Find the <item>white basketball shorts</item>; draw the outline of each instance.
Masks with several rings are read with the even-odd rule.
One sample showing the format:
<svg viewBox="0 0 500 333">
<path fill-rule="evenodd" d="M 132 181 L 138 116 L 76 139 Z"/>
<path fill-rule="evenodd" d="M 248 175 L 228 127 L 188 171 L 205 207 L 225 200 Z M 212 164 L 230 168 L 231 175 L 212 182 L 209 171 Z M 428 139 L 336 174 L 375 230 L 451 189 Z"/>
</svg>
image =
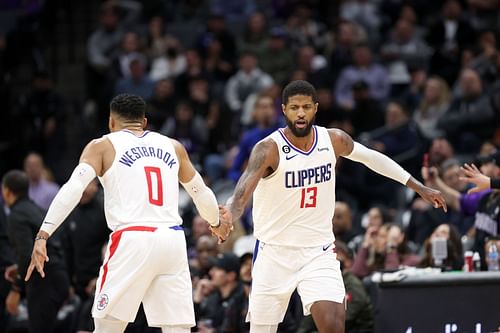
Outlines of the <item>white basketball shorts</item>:
<svg viewBox="0 0 500 333">
<path fill-rule="evenodd" d="M 149 326 L 175 325 L 190 326 L 195 326 L 194 308 L 192 298 L 192 287 L 188 264 L 184 232 L 180 226 L 152 226 L 134 225 L 121 228 L 111 234 L 103 265 L 96 285 L 96 293 L 92 313 L 94 318 L 102 318 L 110 316 L 120 320 L 130 322 L 134 321 L 141 302 L 142 301 Z"/>
<path fill-rule="evenodd" d="M 296 288 L 302 300 L 304 315 L 309 315 L 312 304 L 317 301 L 332 301 L 338 303 L 343 303 L 345 295 L 345 290 L 340 267 L 340 262 L 336 259 L 336 255 L 333 250 L 334 244 L 325 244 L 324 246 L 303 248 L 272 245 L 260 243 L 256 245 L 252 272 L 252 287 L 249 302 L 249 309 L 246 320 L 258 325 L 276 325 L 283 320 L 291 295 Z"/>
</svg>

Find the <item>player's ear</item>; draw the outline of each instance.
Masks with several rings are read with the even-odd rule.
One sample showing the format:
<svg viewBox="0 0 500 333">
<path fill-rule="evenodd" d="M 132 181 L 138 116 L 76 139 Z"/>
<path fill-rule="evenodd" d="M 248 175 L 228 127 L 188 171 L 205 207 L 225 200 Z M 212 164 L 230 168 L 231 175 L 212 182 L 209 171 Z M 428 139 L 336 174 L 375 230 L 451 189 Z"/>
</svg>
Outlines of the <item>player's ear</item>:
<svg viewBox="0 0 500 333">
<path fill-rule="evenodd" d="M 285 110 L 286 108 L 285 104 L 281 104 L 283 114 L 285 114 Z"/>
<path fill-rule="evenodd" d="M 108 124 L 109 131 L 112 132 L 114 128 L 115 124 L 115 121 L 111 114 L 110 113 Z"/>
<path fill-rule="evenodd" d="M 146 129 L 148 121 L 146 117 L 143 119 L 143 121 L 142 128 L 145 129 Z"/>
</svg>

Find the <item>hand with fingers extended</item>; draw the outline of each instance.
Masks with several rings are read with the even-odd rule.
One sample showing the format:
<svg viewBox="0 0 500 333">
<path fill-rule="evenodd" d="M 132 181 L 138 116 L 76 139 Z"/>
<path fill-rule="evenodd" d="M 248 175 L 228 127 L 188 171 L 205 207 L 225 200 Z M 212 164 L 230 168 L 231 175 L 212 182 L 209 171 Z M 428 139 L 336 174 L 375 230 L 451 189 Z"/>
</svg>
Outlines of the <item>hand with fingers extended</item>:
<svg viewBox="0 0 500 333">
<path fill-rule="evenodd" d="M 463 176 L 460 177 L 461 180 L 472 183 L 476 186 L 468 190 L 468 193 L 474 193 L 482 191 L 491 188 L 491 178 L 481 173 L 481 171 L 473 164 L 470 165 L 465 163 L 461 170 L 463 172 Z"/>
<path fill-rule="evenodd" d="M 35 240 L 33 249 L 30 263 L 26 274 L 25 281 L 29 280 L 35 268 L 43 279 L 45 277 L 44 268 L 44 264 L 49 261 L 49 257 L 47 255 L 47 251 L 46 244 L 48 235 L 45 237 L 37 237 Z"/>
<path fill-rule="evenodd" d="M 445 200 L 441 192 L 440 191 L 426 186 L 422 186 L 417 192 L 423 199 L 433 205 L 434 208 L 442 208 L 446 213 L 447 211 L 447 205 Z"/>
<path fill-rule="evenodd" d="M 211 226 L 210 225 L 210 229 L 213 235 L 217 236 L 219 240 L 219 244 L 223 242 L 228 238 L 230 233 L 234 228 L 232 221 L 232 214 L 225 206 L 219 205 L 219 225 L 215 227 Z"/>
</svg>

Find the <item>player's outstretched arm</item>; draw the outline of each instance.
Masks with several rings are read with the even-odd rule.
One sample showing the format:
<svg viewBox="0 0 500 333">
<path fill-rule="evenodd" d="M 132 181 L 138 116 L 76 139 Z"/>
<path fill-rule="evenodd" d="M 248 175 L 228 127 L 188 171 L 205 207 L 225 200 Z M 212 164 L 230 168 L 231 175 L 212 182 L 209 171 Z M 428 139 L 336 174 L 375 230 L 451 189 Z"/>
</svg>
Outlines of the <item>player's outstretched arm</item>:
<svg viewBox="0 0 500 333">
<path fill-rule="evenodd" d="M 228 199 L 227 204 L 229 208 L 227 213 L 225 214 L 225 218 L 229 218 L 235 221 L 241 217 L 248 202 L 260 179 L 266 175 L 270 170 L 274 170 L 279 162 L 279 157 L 276 144 L 270 139 L 257 143 L 250 155 L 247 167 L 238 181 L 234 191 L 233 196 Z"/>
<path fill-rule="evenodd" d="M 425 186 L 414 178 L 398 164 L 386 155 L 368 148 L 361 144 L 353 141 L 351 137 L 343 131 L 338 129 L 330 129 L 329 132 L 336 155 L 345 157 L 354 161 L 362 163 L 372 170 L 384 176 L 392 179 L 400 183 L 409 187 L 419 194 L 425 201 L 429 202 L 436 208 L 442 207 L 444 211 L 447 211 L 446 203 L 441 193 L 434 189 Z"/>
<path fill-rule="evenodd" d="M 81 155 L 79 164 L 74 170 L 68 181 L 62 186 L 50 205 L 41 227 L 35 239 L 31 260 L 25 279 L 27 282 L 35 268 L 43 278 L 45 276 L 43 271 L 44 265 L 49 259 L 47 255 L 46 244 L 47 240 L 63 222 L 79 202 L 85 189 L 88 185 L 96 176 L 102 172 L 102 153 L 105 148 L 106 142 L 101 139 L 97 139 L 92 141 L 86 146 Z"/>
<path fill-rule="evenodd" d="M 175 149 L 177 157 L 179 158 L 179 180 L 192 199 L 201 217 L 209 222 L 212 233 L 216 235 L 221 242 L 227 239 L 232 228 L 232 223 L 225 221 L 219 220 L 219 209 L 216 197 L 212 190 L 207 187 L 199 173 L 197 172 L 192 163 L 184 146 L 179 142 L 177 140 L 171 139 Z"/>
</svg>

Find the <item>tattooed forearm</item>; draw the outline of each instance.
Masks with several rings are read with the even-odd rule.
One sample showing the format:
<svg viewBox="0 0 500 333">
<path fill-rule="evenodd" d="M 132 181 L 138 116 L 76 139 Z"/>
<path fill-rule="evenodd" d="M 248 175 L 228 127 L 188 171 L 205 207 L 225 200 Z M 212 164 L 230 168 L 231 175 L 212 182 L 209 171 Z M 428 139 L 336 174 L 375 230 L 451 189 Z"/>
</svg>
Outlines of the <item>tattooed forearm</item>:
<svg viewBox="0 0 500 333">
<path fill-rule="evenodd" d="M 246 169 L 240 178 L 237 184 L 232 197 L 227 201 L 234 220 L 237 220 L 243 213 L 249 199 L 268 166 L 265 163 L 270 146 L 272 143 L 264 141 L 256 145 L 252 152 Z"/>
</svg>

